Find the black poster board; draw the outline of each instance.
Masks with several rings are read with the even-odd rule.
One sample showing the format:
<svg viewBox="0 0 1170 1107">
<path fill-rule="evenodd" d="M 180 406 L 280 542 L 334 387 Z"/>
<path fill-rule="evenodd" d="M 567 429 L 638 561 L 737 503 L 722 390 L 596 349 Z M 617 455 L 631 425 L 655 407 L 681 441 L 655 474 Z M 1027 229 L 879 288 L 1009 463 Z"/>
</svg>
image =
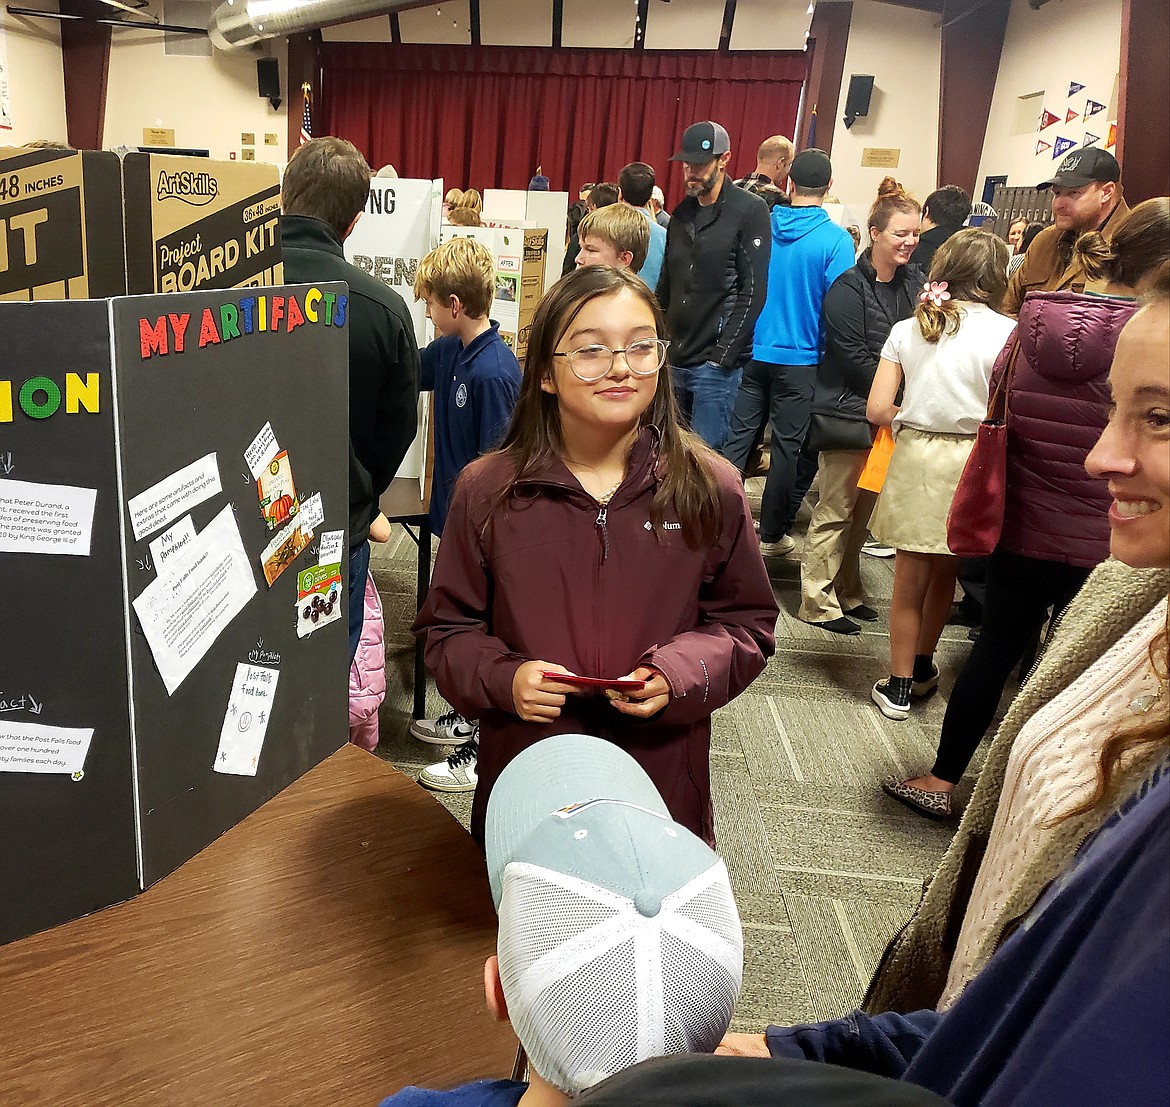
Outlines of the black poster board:
<svg viewBox="0 0 1170 1107">
<path fill-rule="evenodd" d="M 0 523 L 8 534 L 16 500 L 35 513 L 63 487 L 95 490 L 88 555 L 6 551 L 0 536 L 0 577 L 3 587 L 0 621 L 0 943 L 131 897 L 138 888 L 131 755 L 126 679 L 127 663 L 107 302 L 0 303 L 0 501 Z M 52 764 L 55 738 L 61 731 L 93 728 L 80 779 Z M 86 396 L 94 410 L 69 411 L 67 387 L 89 382 L 96 375 L 96 396 Z M 10 772 L 15 757 L 31 757 L 37 772 Z M 63 395 L 51 414 L 52 384 Z"/>
<path fill-rule="evenodd" d="M 0 941 L 7 941 L 119 901 L 166 875 L 339 747 L 348 737 L 348 639 L 345 600 L 348 571 L 348 349 L 344 284 L 125 298 L 109 301 L 0 303 L 0 496 L 0 573 L 13 617 L 0 630 L 0 726 L 19 718 L 23 729 L 7 731 L 9 754 L 28 727 L 93 728 L 80 772 L 45 769 L 33 761 L 0 762 Z M 92 534 L 82 551 L 71 518 L 63 539 L 12 513 L 72 495 L 92 497 Z M 286 536 L 283 552 L 262 568 L 263 553 Z M 268 425 L 275 440 L 246 458 Z M 323 540 L 337 553 L 320 565 Z"/>
<path fill-rule="evenodd" d="M 129 298 L 113 302 L 113 331 L 119 356 L 118 397 L 126 500 L 213 453 L 223 489 L 188 512 L 199 533 L 229 504 L 258 590 L 170 696 L 135 612 L 131 641 L 133 691 L 145 885 L 157 881 L 348 740 L 348 639 L 344 603 L 349 556 L 341 557 L 340 618 L 298 639 L 297 573 L 315 564 L 321 533 L 348 529 L 348 350 L 346 329 L 326 322 L 321 293 L 344 297 L 345 285 L 321 285 L 314 296 L 306 286 Z M 319 493 L 325 517 L 310 544 L 269 587 L 261 568 L 260 556 L 276 532 L 266 525 L 245 452 L 267 422 L 289 461 L 300 500 Z M 237 665 L 262 664 L 280 674 L 255 778 L 212 772 Z M 131 602 L 163 571 L 150 556 L 149 544 L 167 529 L 162 527 L 135 541 L 129 509 L 125 519 Z M 181 351 L 177 350 L 172 317 L 188 316 Z M 168 328 L 167 354 L 154 350 L 159 318 Z M 290 298 L 298 304 L 295 315 L 317 315 L 287 331 Z"/>
</svg>

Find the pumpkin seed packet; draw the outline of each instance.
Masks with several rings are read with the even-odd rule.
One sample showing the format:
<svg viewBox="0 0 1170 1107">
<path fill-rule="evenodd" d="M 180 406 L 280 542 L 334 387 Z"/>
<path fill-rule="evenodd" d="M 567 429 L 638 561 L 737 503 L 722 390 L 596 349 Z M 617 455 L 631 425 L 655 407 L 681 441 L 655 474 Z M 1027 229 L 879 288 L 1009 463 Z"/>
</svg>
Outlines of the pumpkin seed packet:
<svg viewBox="0 0 1170 1107">
<path fill-rule="evenodd" d="M 299 506 L 295 484 L 287 451 L 281 451 L 261 470 L 257 478 L 257 485 L 261 510 L 269 530 L 276 530 L 298 514 Z"/>
</svg>

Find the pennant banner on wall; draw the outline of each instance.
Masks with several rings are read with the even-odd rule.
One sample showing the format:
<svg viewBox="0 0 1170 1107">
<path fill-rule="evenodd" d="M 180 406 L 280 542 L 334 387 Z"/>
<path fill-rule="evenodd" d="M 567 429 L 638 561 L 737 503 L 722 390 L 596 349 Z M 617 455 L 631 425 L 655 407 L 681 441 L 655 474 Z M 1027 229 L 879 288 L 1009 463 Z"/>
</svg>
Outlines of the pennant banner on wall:
<svg viewBox="0 0 1170 1107">
<path fill-rule="evenodd" d="M 1053 159 L 1058 159 L 1075 146 L 1074 140 L 1063 137 L 1058 137 L 1054 146 Z"/>
<path fill-rule="evenodd" d="M 1085 85 L 1074 81 L 1069 83 L 1068 97 L 1070 98 L 1085 88 Z"/>
<path fill-rule="evenodd" d="M 1083 144 L 1082 142 L 1083 147 L 1089 147 L 1101 141 L 1100 136 L 1085 132 Z"/>
<path fill-rule="evenodd" d="M 1117 129 L 1116 124 L 1110 124 L 1109 129 L 1108 136 L 1105 144 L 1107 149 L 1116 146 Z"/>
<path fill-rule="evenodd" d="M 1043 130 L 1052 125 L 1061 121 L 1059 116 L 1052 113 L 1045 109 L 1042 113 L 1039 125 L 1038 130 Z"/>
<path fill-rule="evenodd" d="M 1035 154 L 1038 155 L 1052 148 L 1051 144 L 1039 139 L 1036 144 Z"/>
<path fill-rule="evenodd" d="M 1088 99 L 1086 103 L 1084 111 L 1084 120 L 1105 110 L 1108 105 Z"/>
<path fill-rule="evenodd" d="M 1065 120 L 1066 123 L 1078 118 L 1081 113 L 1077 110 L 1071 108 L 1067 110 Z"/>
</svg>

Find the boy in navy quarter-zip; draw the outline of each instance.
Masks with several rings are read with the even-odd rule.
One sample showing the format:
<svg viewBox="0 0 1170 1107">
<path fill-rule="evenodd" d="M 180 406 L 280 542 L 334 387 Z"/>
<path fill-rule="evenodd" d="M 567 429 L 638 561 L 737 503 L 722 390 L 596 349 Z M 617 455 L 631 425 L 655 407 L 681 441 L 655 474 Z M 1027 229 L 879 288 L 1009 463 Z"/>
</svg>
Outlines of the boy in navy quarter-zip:
<svg viewBox="0 0 1170 1107">
<path fill-rule="evenodd" d="M 444 243 L 423 258 L 414 283 L 415 297 L 426 302 L 426 313 L 440 336 L 421 351 L 422 367 L 421 389 L 434 391 L 435 461 L 429 518 L 432 534 L 441 535 L 454 482 L 466 464 L 497 446 L 511 415 L 522 379 L 517 359 L 499 334 L 499 325 L 488 318 L 494 284 L 495 261 L 486 246 L 471 239 L 457 238 Z"/>
<path fill-rule="evenodd" d="M 435 453 L 429 524 L 433 534 L 442 535 L 454 483 L 465 466 L 500 443 L 519 391 L 521 375 L 517 359 L 499 334 L 499 325 L 487 318 L 494 290 L 495 266 L 492 254 L 481 242 L 457 237 L 435 248 L 421 260 L 414 284 L 415 296 L 426 303 L 426 312 L 439 336 L 421 351 L 421 390 L 433 390 Z M 456 747 L 448 758 L 424 769 L 418 780 L 425 786 L 440 791 L 470 791 L 476 786 L 477 723 L 451 711 L 435 719 L 413 720 L 410 729 L 413 736 L 432 745 Z"/>
</svg>

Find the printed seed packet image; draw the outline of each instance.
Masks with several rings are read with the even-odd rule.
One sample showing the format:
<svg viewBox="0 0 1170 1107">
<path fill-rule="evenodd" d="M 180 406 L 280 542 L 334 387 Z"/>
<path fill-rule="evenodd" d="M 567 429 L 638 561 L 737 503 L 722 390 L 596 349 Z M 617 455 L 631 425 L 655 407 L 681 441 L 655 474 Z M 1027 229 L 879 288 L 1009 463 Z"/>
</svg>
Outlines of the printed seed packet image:
<svg viewBox="0 0 1170 1107">
<path fill-rule="evenodd" d="M 261 510 L 269 530 L 275 530 L 297 515 L 299 508 L 296 489 L 287 452 L 281 450 L 258 475 L 257 484 Z"/>
<path fill-rule="evenodd" d="M 306 527 L 301 526 L 299 521 L 295 519 L 278 532 L 261 555 L 261 565 L 267 582 L 270 587 L 305 548 L 313 538 L 313 531 Z"/>
<path fill-rule="evenodd" d="M 297 632 L 298 638 L 305 638 L 321 627 L 341 618 L 343 606 L 342 583 L 339 563 L 319 565 L 300 571 L 298 577 Z"/>
</svg>

